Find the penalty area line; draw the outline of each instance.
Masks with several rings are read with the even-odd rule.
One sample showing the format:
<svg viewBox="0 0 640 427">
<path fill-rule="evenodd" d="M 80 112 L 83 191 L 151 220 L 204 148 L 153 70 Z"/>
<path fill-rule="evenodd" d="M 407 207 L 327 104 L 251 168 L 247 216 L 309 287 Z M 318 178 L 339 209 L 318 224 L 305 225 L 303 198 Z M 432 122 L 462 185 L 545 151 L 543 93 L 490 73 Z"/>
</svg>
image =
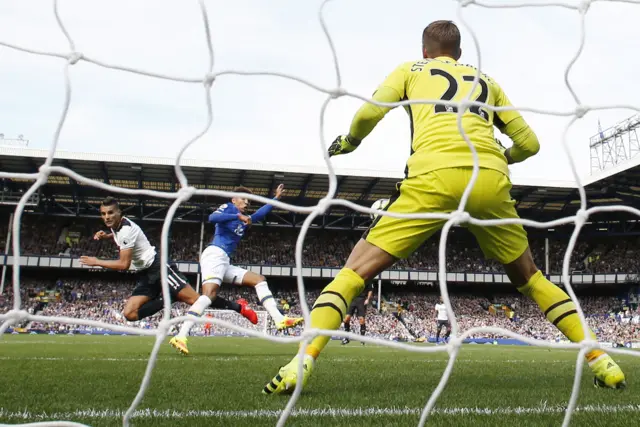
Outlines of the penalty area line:
<svg viewBox="0 0 640 427">
<path fill-rule="evenodd" d="M 151 419 L 194 418 L 272 418 L 281 416 L 282 410 L 192 410 L 186 411 L 154 409 L 148 408 L 136 410 L 133 415 L 134 418 Z M 125 411 L 118 409 L 82 409 L 66 412 L 32 412 L 28 410 L 12 411 L 0 407 L 0 419 L 25 420 L 57 420 L 122 418 Z M 472 415 L 519 415 L 558 414 L 566 412 L 566 405 L 549 405 L 543 402 L 540 406 L 532 407 L 463 407 L 435 408 L 430 412 L 434 415 L 457 416 Z M 423 408 L 396 407 L 380 408 L 355 408 L 294 409 L 290 417 L 358 417 L 419 415 Z M 573 413 L 640 413 L 640 404 L 610 405 L 597 404 L 578 406 Z"/>
</svg>

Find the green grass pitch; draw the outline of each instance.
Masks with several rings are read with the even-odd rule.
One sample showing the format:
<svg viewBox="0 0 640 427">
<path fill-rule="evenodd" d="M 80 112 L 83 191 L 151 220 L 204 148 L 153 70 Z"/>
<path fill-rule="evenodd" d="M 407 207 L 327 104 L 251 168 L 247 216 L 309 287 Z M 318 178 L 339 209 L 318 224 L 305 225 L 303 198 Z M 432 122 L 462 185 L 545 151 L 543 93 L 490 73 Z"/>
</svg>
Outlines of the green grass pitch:
<svg viewBox="0 0 640 427">
<path fill-rule="evenodd" d="M 153 343 L 153 338 L 130 336 L 6 336 L 0 342 L 0 423 L 14 424 L 53 420 L 75 421 L 94 426 L 117 426 L 137 393 Z M 266 396 L 260 393 L 263 387 L 296 350 L 296 345 L 277 344 L 253 338 L 216 338 L 190 338 L 191 357 L 184 357 L 175 353 L 166 340 L 160 352 L 150 385 L 132 421 L 131 426 L 274 426 L 289 396 Z M 447 353 L 417 354 L 376 345 L 361 346 L 357 341 L 343 347 L 333 340 L 324 352 L 287 426 L 416 426 L 422 409 L 437 384 L 446 364 Z M 461 350 L 447 386 L 438 401 L 434 413 L 427 422 L 428 426 L 560 426 L 573 382 L 577 352 L 517 346 L 466 345 Z M 640 375 L 640 358 L 615 356 L 627 375 L 628 388 L 622 392 L 593 388 L 591 374 L 585 365 L 577 411 L 572 418 L 572 426 L 638 426 L 640 417 L 640 394 L 637 379 Z"/>
</svg>

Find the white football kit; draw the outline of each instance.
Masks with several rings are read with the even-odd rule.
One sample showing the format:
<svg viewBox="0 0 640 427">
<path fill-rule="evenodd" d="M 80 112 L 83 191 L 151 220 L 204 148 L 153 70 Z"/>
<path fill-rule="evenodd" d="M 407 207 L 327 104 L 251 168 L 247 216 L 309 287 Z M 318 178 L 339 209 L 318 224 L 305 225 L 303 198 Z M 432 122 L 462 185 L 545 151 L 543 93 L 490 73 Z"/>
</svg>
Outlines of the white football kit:
<svg viewBox="0 0 640 427">
<path fill-rule="evenodd" d="M 132 266 L 137 270 L 148 268 L 153 262 L 156 256 L 156 252 L 155 247 L 151 245 L 146 236 L 139 226 L 128 218 L 123 217 L 117 230 L 111 229 L 114 241 L 120 250 L 128 249 L 132 249 Z"/>
<path fill-rule="evenodd" d="M 445 322 L 448 321 L 448 317 L 446 309 L 446 305 L 441 303 L 439 303 L 435 305 L 435 309 L 437 312 L 437 320 Z"/>
<path fill-rule="evenodd" d="M 139 226 L 130 219 L 123 217 L 117 229 L 110 228 L 114 240 L 120 250 L 132 249 L 132 259 L 131 264 L 134 270 L 139 272 L 136 285 L 132 293 L 132 296 L 143 295 L 153 299 L 162 293 L 161 284 L 160 257 L 154 246 L 151 245 L 145 234 Z M 167 279 L 171 296 L 174 300 L 181 290 L 188 285 L 187 278 L 177 269 L 179 268 L 170 261 L 167 265 L 168 269 Z"/>
</svg>

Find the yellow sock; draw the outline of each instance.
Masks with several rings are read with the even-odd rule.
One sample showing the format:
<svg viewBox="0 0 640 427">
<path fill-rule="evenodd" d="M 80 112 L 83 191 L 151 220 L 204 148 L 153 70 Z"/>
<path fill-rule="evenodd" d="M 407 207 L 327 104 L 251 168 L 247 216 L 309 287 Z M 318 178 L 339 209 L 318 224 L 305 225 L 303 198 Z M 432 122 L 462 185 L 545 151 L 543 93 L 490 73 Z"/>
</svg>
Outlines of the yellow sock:
<svg viewBox="0 0 640 427">
<path fill-rule="evenodd" d="M 560 288 L 545 278 L 540 270 L 531 277 L 526 285 L 518 288 L 518 291 L 532 299 L 537 303 L 547 319 L 552 323 L 572 342 L 581 342 L 585 337 L 585 333 L 576 310 L 576 306 L 568 295 Z M 590 361 L 605 353 L 602 350 L 596 349 L 586 354 L 586 359 Z M 589 329 L 586 334 L 593 339 L 596 338 L 595 334 Z"/>
<path fill-rule="evenodd" d="M 352 270 L 344 267 L 336 276 L 332 282 L 324 288 L 314 305 L 310 315 L 311 321 L 311 327 L 322 329 L 333 329 L 335 330 L 339 328 L 351 302 L 364 288 L 364 279 Z M 330 336 L 318 336 L 306 347 L 306 354 L 311 356 L 316 359 L 329 340 Z"/>
</svg>

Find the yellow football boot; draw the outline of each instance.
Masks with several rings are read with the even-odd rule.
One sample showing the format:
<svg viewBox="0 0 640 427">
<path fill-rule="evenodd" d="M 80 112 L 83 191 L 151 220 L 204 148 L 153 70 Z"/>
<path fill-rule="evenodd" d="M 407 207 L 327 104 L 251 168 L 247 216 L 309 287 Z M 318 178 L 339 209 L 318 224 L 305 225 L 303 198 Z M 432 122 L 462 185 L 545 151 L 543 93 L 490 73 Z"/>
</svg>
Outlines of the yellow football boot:
<svg viewBox="0 0 640 427">
<path fill-rule="evenodd" d="M 173 337 L 169 342 L 169 344 L 179 352 L 184 355 L 188 355 L 189 351 L 187 345 L 187 338 L 185 338 Z"/>
<path fill-rule="evenodd" d="M 297 383 L 298 377 L 299 356 L 295 356 L 286 366 L 280 368 L 278 373 L 263 389 L 262 394 L 286 394 L 293 393 Z M 312 371 L 315 360 L 310 356 L 305 354 L 304 358 L 303 371 L 302 386 L 305 386 Z"/>
<path fill-rule="evenodd" d="M 599 387 L 617 389 L 624 389 L 626 386 L 625 376 L 621 369 L 609 355 L 604 354 L 589 363 L 589 365 L 595 376 L 594 379 L 594 386 Z"/>
</svg>

